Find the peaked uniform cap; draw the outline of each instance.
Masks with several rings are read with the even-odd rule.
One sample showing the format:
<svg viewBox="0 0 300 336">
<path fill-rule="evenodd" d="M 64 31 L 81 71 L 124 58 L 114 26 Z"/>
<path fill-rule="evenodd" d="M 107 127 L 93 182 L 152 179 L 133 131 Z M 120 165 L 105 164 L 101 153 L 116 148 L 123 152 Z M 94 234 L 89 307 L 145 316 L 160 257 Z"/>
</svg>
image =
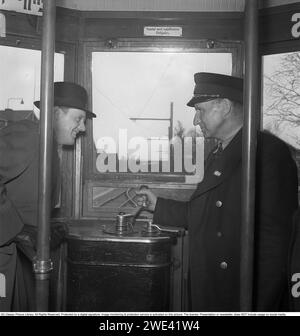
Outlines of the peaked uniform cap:
<svg viewBox="0 0 300 336">
<path fill-rule="evenodd" d="M 194 95 L 191 100 L 187 104 L 189 107 L 194 107 L 196 103 L 199 103 L 219 98 L 225 98 L 241 103 L 243 102 L 243 79 L 238 77 L 212 73 L 201 72 L 194 75 L 195 86 L 194 91 Z"/>
<path fill-rule="evenodd" d="M 88 98 L 87 91 L 81 86 L 77 84 L 69 82 L 54 82 L 54 106 L 60 106 L 80 109 L 86 112 L 86 118 L 94 118 L 97 116 L 92 112 L 86 109 Z M 35 101 L 34 104 L 36 107 L 40 108 L 40 101 Z"/>
</svg>

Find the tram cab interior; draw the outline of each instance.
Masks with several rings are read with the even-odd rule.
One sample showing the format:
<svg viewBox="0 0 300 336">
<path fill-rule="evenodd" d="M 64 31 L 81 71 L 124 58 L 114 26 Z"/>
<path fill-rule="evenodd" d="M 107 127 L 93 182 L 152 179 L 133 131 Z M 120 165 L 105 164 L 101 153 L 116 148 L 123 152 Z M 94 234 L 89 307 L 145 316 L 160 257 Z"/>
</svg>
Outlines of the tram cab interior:
<svg viewBox="0 0 300 336">
<path fill-rule="evenodd" d="M 145 185 L 152 189 L 157 196 L 183 201 L 189 199 L 203 175 L 204 160 L 215 145 L 213 140 L 204 140 L 193 125 L 193 114 L 186 105 L 193 91 L 193 75 L 197 72 L 210 72 L 245 77 L 245 1 L 176 1 L 168 0 L 160 1 L 144 0 L 136 1 L 56 0 L 55 24 L 54 81 L 76 82 L 88 91 L 88 108 L 98 117 L 86 120 L 86 132 L 77 139 L 74 147 L 59 148 L 60 166 L 60 196 L 50 220 L 51 231 L 54 235 L 51 256 L 53 267 L 50 278 L 49 311 L 102 312 L 189 312 L 188 287 L 188 260 L 189 232 L 171 225 L 159 226 L 152 222 L 152 213 L 144 209 L 134 190 Z M 8 6 L 9 1 L 2 1 L 0 8 L 0 127 L 4 127 L 7 120 L 40 120 L 39 110 L 32 103 L 40 98 L 41 82 L 41 61 L 43 16 L 38 8 L 43 1 L 13 1 L 20 9 Z M 270 79 L 278 69 L 285 55 L 300 54 L 300 1 L 284 0 L 264 0 L 259 2 L 259 21 L 258 47 L 260 96 L 258 98 L 258 127 L 267 129 L 289 144 L 297 164 L 300 178 L 300 116 L 292 125 L 268 109 L 273 103 L 269 94 Z M 168 144 L 185 138 L 191 139 L 191 150 L 184 151 L 179 163 L 185 169 L 177 170 L 174 161 L 174 152 L 168 150 Z M 201 152 L 198 169 L 195 174 L 195 140 L 198 136 L 197 151 Z M 27 251 L 34 259 L 34 251 Z"/>
</svg>

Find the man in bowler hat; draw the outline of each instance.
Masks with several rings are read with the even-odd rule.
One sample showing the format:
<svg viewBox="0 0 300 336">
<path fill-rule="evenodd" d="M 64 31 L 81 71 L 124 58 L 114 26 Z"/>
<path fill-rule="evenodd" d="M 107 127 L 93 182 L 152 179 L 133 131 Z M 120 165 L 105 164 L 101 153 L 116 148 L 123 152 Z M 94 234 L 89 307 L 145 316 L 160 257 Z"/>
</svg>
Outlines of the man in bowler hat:
<svg viewBox="0 0 300 336">
<path fill-rule="evenodd" d="M 39 123 L 28 120 L 23 120 L 16 122 L 7 122 L 7 126 L 0 130 L 0 252 L 0 271 L 3 281 L 2 285 L 4 289 L 0 299 L 0 311 L 25 311 L 34 309 L 33 304 L 34 291 L 28 293 L 28 285 L 33 281 L 28 281 L 28 269 L 32 272 L 26 256 L 17 249 L 17 244 L 23 252 L 29 250 L 30 258 L 34 256 L 35 240 L 37 221 L 38 191 L 39 135 Z M 52 167 L 52 209 L 59 202 L 60 192 L 60 176 L 58 149 L 64 145 L 74 145 L 76 137 L 85 131 L 85 119 L 97 116 L 86 108 L 87 102 L 87 92 L 82 86 L 68 82 L 55 82 L 54 87 L 53 129 L 54 133 L 53 140 Z M 37 101 L 33 103 L 39 108 L 41 102 Z M 30 242 L 33 246 L 30 251 Z M 29 277 L 33 278 L 33 273 Z"/>
<path fill-rule="evenodd" d="M 187 228 L 189 235 L 189 280 L 191 311 L 207 311 L 220 312 L 239 311 L 240 281 L 240 252 L 243 247 L 240 243 L 241 228 L 242 141 L 243 119 L 243 80 L 236 77 L 210 73 L 196 73 L 194 95 L 187 105 L 195 109 L 194 125 L 199 125 L 205 138 L 214 138 L 220 144 L 208 157 L 205 163 L 204 178 L 198 185 L 189 201 L 183 202 L 158 197 L 149 189 L 142 189 L 136 193 L 148 196 L 148 209 L 154 211 L 154 224 L 171 225 Z M 276 311 L 287 310 L 288 284 L 287 278 L 288 250 L 292 226 L 292 216 L 298 205 L 297 186 L 297 173 L 296 166 L 285 143 L 271 134 L 258 131 L 257 142 L 255 222 L 253 297 L 253 311 Z"/>
</svg>

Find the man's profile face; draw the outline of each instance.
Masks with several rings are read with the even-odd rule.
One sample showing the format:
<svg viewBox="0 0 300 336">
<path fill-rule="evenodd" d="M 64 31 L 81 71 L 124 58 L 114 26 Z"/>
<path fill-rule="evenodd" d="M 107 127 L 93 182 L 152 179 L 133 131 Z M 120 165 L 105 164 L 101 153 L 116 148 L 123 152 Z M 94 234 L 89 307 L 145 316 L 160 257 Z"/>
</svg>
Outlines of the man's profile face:
<svg viewBox="0 0 300 336">
<path fill-rule="evenodd" d="M 74 145 L 77 136 L 79 132 L 85 132 L 86 128 L 85 127 L 86 113 L 82 110 L 74 108 L 62 107 L 55 107 L 54 129 L 54 133 L 56 140 L 59 145 Z"/>
<path fill-rule="evenodd" d="M 215 100 L 205 101 L 207 102 L 196 103 L 194 107 L 196 111 L 193 122 L 194 126 L 199 125 L 203 134 L 205 138 L 218 138 L 218 132 L 222 126 L 224 122 L 224 108 L 222 102 L 223 101 Z"/>
</svg>

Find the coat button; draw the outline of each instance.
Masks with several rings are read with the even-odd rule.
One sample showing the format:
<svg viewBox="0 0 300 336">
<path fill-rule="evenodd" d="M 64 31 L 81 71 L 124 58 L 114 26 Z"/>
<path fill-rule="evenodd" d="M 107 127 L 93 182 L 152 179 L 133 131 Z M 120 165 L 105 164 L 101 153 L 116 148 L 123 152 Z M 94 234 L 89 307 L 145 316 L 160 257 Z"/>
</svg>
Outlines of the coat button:
<svg viewBox="0 0 300 336">
<path fill-rule="evenodd" d="M 219 237 L 219 238 L 223 236 L 222 232 L 218 231 L 217 233 L 217 237 Z"/>
<path fill-rule="evenodd" d="M 228 265 L 226 262 L 221 262 L 220 264 L 220 268 L 224 270 L 227 269 Z"/>
<path fill-rule="evenodd" d="M 216 205 L 218 208 L 222 207 L 223 204 L 222 201 L 218 201 L 217 200 Z"/>
<path fill-rule="evenodd" d="M 221 172 L 217 170 L 218 171 L 214 171 L 214 175 L 218 177 L 220 177 L 222 173 Z"/>
</svg>

